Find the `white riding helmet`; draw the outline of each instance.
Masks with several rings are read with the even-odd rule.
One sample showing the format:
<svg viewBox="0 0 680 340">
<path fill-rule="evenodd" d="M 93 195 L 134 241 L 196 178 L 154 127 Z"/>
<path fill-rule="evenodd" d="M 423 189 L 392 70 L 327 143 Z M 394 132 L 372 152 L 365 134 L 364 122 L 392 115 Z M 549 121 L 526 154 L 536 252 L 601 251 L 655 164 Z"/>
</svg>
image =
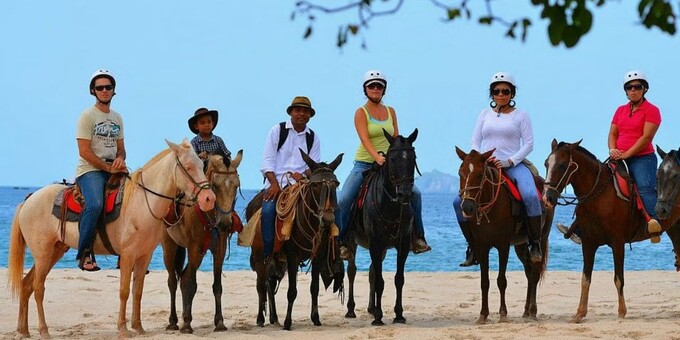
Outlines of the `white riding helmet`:
<svg viewBox="0 0 680 340">
<path fill-rule="evenodd" d="M 625 74 L 623 82 L 623 84 L 624 88 L 626 84 L 631 81 L 635 80 L 639 80 L 644 84 L 647 89 L 649 89 L 649 84 L 646 76 L 642 71 L 638 70 L 631 70 Z"/>
<path fill-rule="evenodd" d="M 382 83 L 385 88 L 387 85 L 387 81 L 385 76 L 383 72 L 379 70 L 368 70 L 364 75 L 364 80 L 363 85 L 364 87 L 372 83 L 378 82 Z"/>
<path fill-rule="evenodd" d="M 506 72 L 496 72 L 492 77 L 490 81 L 490 85 L 500 82 L 506 82 L 510 84 L 514 87 L 516 86 L 514 78 L 512 75 Z"/>
<path fill-rule="evenodd" d="M 111 79 L 110 80 L 115 89 L 116 83 L 115 79 L 113 75 L 109 70 L 103 69 L 98 69 L 92 74 L 89 87 L 91 93 L 93 93 L 94 86 L 96 79 L 104 77 Z"/>
</svg>

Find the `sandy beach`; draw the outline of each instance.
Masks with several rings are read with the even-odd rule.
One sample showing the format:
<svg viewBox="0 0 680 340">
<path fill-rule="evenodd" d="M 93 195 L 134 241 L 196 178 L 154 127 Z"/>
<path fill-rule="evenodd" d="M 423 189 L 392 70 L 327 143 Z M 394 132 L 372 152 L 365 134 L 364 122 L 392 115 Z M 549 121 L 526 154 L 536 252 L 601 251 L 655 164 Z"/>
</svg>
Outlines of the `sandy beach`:
<svg viewBox="0 0 680 340">
<path fill-rule="evenodd" d="M 315 327 L 309 319 L 310 308 L 309 275 L 299 275 L 298 296 L 293 313 L 293 330 L 288 332 L 275 325 L 255 326 L 257 297 L 255 287 L 255 273 L 246 271 L 224 273 L 223 311 L 228 331 L 214 334 L 212 325 L 214 305 L 211 289 L 212 273 L 199 272 L 199 285 L 193 308 L 193 335 L 183 335 L 176 331 L 165 331 L 169 314 L 169 298 L 164 271 L 152 271 L 146 279 L 142 304 L 142 322 L 148 334 L 135 338 L 155 339 L 210 338 L 267 339 L 307 339 L 311 338 L 336 339 L 456 339 L 585 338 L 680 339 L 680 273 L 659 271 L 627 272 L 625 289 L 628 311 L 626 319 L 617 318 L 617 301 L 612 272 L 595 272 L 590 297 L 589 313 L 583 323 L 573 324 L 570 320 L 578 304 L 581 274 L 577 272 L 548 272 L 539 288 L 538 303 L 539 321 L 526 321 L 522 318 L 526 281 L 522 272 L 509 272 L 507 302 L 510 323 L 498 323 L 499 294 L 495 282 L 496 272 L 491 275 L 490 304 L 491 314 L 487 325 L 476 325 L 481 299 L 478 272 L 456 273 L 406 273 L 404 304 L 406 324 L 392 324 L 394 299 L 393 273 L 387 273 L 384 306 L 386 326 L 376 327 L 369 325 L 373 318 L 366 312 L 368 285 L 367 272 L 357 274 L 357 319 L 344 319 L 345 309 L 337 295 L 324 291 L 320 293 L 320 315 L 323 326 Z M 52 336 L 56 338 L 104 339 L 117 337 L 116 323 L 118 304 L 118 272 L 111 269 L 89 274 L 75 269 L 53 271 L 47 279 L 45 303 L 47 321 Z M 18 303 L 10 296 L 7 287 L 7 268 L 1 268 L 0 273 L 0 331 L 3 340 L 15 337 Z M 284 280 L 277 296 L 279 318 L 282 323 L 285 315 L 287 280 Z M 30 299 L 29 328 L 33 337 L 38 338 L 35 302 Z M 128 321 L 132 308 L 128 301 Z"/>
</svg>

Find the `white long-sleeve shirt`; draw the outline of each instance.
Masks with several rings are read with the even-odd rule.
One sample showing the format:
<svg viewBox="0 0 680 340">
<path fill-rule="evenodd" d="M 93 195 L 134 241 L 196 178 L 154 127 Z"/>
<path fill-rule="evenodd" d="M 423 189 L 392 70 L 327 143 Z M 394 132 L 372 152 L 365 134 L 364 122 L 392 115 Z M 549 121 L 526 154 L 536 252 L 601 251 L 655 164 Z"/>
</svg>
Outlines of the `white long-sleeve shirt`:
<svg viewBox="0 0 680 340">
<path fill-rule="evenodd" d="M 495 148 L 494 156 L 501 161 L 504 167 L 509 166 L 508 159 L 512 160 L 512 164 L 518 164 L 527 157 L 529 153 L 533 150 L 533 135 L 531 121 L 526 111 L 520 109 L 516 109 L 508 114 L 498 114 L 489 108 L 483 110 L 480 114 L 476 123 L 472 136 L 472 148 L 482 153 Z"/>
<path fill-rule="evenodd" d="M 302 173 L 309 168 L 302 158 L 299 149 L 307 153 L 307 148 L 306 133 L 310 131 L 308 126 L 303 132 L 296 132 L 290 120 L 286 121 L 286 127 L 289 131 L 286 140 L 278 152 L 277 151 L 280 133 L 280 125 L 276 124 L 271 128 L 265 143 L 263 162 L 261 170 L 263 175 L 268 172 L 273 172 L 278 180 L 281 188 L 283 188 L 289 184 L 294 184 L 295 180 L 290 176 L 285 175 L 289 172 L 293 173 L 296 172 Z M 309 157 L 316 162 L 320 162 L 320 140 L 315 132 L 311 150 L 309 152 Z M 264 187 L 266 189 L 270 187 L 269 181 L 265 180 Z"/>
</svg>

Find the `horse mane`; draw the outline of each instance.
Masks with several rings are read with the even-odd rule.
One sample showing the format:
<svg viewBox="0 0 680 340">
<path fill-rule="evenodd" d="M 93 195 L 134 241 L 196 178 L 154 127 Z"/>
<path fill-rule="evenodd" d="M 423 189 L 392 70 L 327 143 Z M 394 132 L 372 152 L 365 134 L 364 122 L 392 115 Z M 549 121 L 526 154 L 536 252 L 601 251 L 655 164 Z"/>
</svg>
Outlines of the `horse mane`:
<svg viewBox="0 0 680 340">
<path fill-rule="evenodd" d="M 139 178 L 143 170 L 152 166 L 159 162 L 163 158 L 173 150 L 169 148 L 160 152 L 139 169 L 133 172 L 130 176 L 129 180 L 126 182 L 124 190 L 125 194 L 123 199 L 122 206 L 127 206 L 127 203 L 137 187 Z"/>
<path fill-rule="evenodd" d="M 599 163 L 601 163 L 601 161 L 593 154 L 588 150 L 585 148 L 577 144 L 576 149 L 579 151 L 585 154 L 591 158 Z M 574 145 L 564 142 L 560 142 L 557 147 L 558 148 L 559 148 L 566 145 Z"/>
</svg>

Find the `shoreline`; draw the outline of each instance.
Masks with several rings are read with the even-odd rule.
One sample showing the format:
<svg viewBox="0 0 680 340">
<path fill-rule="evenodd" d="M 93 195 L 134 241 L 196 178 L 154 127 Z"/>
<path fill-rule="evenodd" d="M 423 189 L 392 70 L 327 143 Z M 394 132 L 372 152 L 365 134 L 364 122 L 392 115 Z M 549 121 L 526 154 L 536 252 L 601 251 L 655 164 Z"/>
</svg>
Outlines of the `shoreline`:
<svg viewBox="0 0 680 340">
<path fill-rule="evenodd" d="M 288 332 L 275 325 L 256 327 L 257 300 L 254 271 L 225 272 L 222 278 L 223 289 L 222 306 L 227 332 L 213 333 L 214 301 L 211 288 L 212 272 L 198 272 L 198 289 L 193 306 L 193 338 L 292 339 L 319 337 L 326 339 L 360 339 L 371 338 L 418 339 L 471 338 L 479 339 L 561 338 L 678 338 L 677 330 L 680 325 L 679 273 L 668 271 L 626 271 L 624 291 L 628 310 L 625 320 L 617 318 L 617 296 L 611 271 L 594 271 L 590 294 L 589 312 L 583 323 L 573 325 L 570 321 L 578 306 L 581 272 L 548 271 L 538 288 L 538 321 L 527 321 L 522 318 L 526 283 L 523 272 L 508 272 L 508 286 L 506 295 L 509 323 L 498 323 L 499 296 L 496 281 L 497 272 L 490 272 L 489 308 L 491 312 L 487 325 L 475 325 L 481 306 L 479 272 L 407 272 L 404 290 L 404 314 L 407 324 L 392 324 L 395 291 L 392 272 L 384 272 L 385 286 L 383 309 L 385 326 L 377 327 L 369 325 L 373 318 L 366 312 L 368 281 L 366 272 L 358 272 L 356 286 L 357 319 L 345 319 L 346 306 L 342 305 L 338 296 L 322 289 L 319 294 L 319 312 L 323 326 L 315 327 L 309 319 L 311 304 L 309 289 L 310 275 L 298 273 L 298 295 L 294 305 L 292 331 Z M 118 297 L 118 273 L 114 269 L 88 273 L 75 269 L 55 269 L 47 277 L 44 307 L 51 336 L 58 338 L 96 339 L 117 337 Z M 165 331 L 169 314 L 169 296 L 166 271 L 153 271 L 146 277 L 142 305 L 142 322 L 147 334 L 138 338 L 150 339 L 189 338 L 177 331 Z M 0 268 L 0 306 L 0 338 L 14 339 L 19 302 L 9 295 L 7 280 L 7 268 Z M 287 279 L 283 279 L 277 297 L 277 309 L 280 323 L 285 319 Z M 38 337 L 35 299 L 29 299 L 29 329 L 33 337 Z M 128 328 L 131 315 L 131 297 L 127 308 Z M 180 320 L 182 307 L 178 306 Z"/>
</svg>

